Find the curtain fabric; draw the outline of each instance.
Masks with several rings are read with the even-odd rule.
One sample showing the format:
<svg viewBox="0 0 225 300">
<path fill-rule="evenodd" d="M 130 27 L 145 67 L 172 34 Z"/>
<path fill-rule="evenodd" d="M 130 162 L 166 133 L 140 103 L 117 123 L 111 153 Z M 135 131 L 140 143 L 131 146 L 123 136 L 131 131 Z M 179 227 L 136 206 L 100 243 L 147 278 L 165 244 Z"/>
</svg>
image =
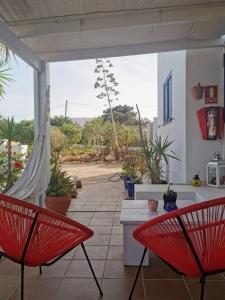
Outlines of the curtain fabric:
<svg viewBox="0 0 225 300">
<path fill-rule="evenodd" d="M 36 138 L 34 143 L 32 152 L 27 162 L 24 170 L 22 174 L 15 184 L 5 193 L 6 195 L 25 200 L 26 199 L 32 199 L 32 203 L 33 202 L 42 206 L 41 199 L 46 191 L 49 180 L 50 155 L 50 144 L 49 127 L 50 105 L 50 86 L 47 86 L 46 91 L 46 99 L 44 107 L 38 107 L 42 110 L 42 114 L 39 131 Z"/>
</svg>

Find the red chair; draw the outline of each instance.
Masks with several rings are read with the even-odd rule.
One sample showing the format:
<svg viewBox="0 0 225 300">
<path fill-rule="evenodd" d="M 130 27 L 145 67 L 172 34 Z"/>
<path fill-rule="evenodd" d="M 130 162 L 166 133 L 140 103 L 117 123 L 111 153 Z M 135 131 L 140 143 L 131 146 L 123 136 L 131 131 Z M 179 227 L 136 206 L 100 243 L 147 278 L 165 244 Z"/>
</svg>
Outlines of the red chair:
<svg viewBox="0 0 225 300">
<path fill-rule="evenodd" d="M 74 248 L 80 244 L 83 250 L 100 293 L 102 297 L 103 294 L 94 272 L 86 251 L 83 242 L 93 236 L 93 231 L 86 227 L 70 219 L 48 210 L 5 195 L 0 194 L 0 247 L 2 251 L 0 251 L 0 258 L 5 257 L 21 265 L 21 300 L 24 296 L 24 266 L 29 266 L 34 267 L 39 266 L 41 275 L 41 266 L 49 266 L 53 264 Z"/>
<path fill-rule="evenodd" d="M 131 299 L 147 249 L 151 250 L 178 273 L 191 277 L 200 277 L 201 287 L 201 294 L 200 299 L 204 300 L 204 293 L 205 279 L 207 275 L 219 273 L 225 271 L 225 197 L 196 204 L 165 214 L 147 222 L 136 229 L 133 234 L 134 238 L 144 246 L 144 252 L 136 276 L 129 298 Z"/>
</svg>

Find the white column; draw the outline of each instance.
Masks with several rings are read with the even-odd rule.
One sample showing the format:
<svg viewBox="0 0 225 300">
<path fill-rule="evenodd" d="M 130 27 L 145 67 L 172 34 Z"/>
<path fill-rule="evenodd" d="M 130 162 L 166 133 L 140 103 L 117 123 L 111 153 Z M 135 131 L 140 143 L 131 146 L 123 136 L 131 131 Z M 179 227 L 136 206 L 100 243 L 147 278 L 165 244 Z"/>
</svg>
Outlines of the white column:
<svg viewBox="0 0 225 300">
<path fill-rule="evenodd" d="M 41 63 L 41 69 L 40 73 L 34 70 L 34 121 L 35 133 L 34 131 L 35 139 L 41 132 L 45 137 L 45 146 L 44 150 L 45 164 L 45 171 L 42 178 L 43 186 L 47 187 L 48 182 L 49 178 L 50 168 L 50 129 L 49 131 L 50 125 L 50 83 L 49 64 L 43 61 Z M 43 189 L 40 194 L 36 196 L 39 198 L 39 205 L 43 206 L 43 199 L 45 195 Z"/>
</svg>

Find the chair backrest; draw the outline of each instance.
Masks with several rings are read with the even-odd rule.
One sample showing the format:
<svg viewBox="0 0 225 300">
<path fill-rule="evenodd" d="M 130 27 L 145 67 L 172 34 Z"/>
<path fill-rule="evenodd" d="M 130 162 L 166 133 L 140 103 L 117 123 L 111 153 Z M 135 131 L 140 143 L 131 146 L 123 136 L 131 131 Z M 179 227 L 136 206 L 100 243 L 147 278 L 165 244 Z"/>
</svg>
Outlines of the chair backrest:
<svg viewBox="0 0 225 300">
<path fill-rule="evenodd" d="M 93 235 L 93 231 L 86 227 L 70 219 L 48 210 L 8 196 L 0 194 L 0 246 L 4 253 L 14 261 L 19 262 L 24 261 L 25 265 L 36 266 L 47 262 L 59 256 L 89 238 Z"/>
<path fill-rule="evenodd" d="M 158 217 L 138 227 L 133 233 L 134 238 L 157 254 L 161 258 L 166 261 L 178 270 L 191 277 L 198 277 L 202 272 L 209 273 L 221 270 L 225 270 L 225 198 L 218 198 L 220 199 L 211 200 L 189 206 Z"/>
</svg>

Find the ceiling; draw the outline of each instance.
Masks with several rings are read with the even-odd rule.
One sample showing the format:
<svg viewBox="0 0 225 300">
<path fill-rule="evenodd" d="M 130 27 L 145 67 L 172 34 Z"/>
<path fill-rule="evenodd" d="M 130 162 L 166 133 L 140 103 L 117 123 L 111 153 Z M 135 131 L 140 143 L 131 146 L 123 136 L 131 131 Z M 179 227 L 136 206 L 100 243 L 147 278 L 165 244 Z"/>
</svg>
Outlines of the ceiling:
<svg viewBox="0 0 225 300">
<path fill-rule="evenodd" d="M 225 41 L 222 37 L 225 33 L 225 1 L 204 0 L 81 0 L 0 0 L 0 20 L 6 24 L 19 38 L 41 58 L 48 61 L 53 61 L 81 59 L 109 56 L 117 56 L 185 49 L 207 47 L 223 46 Z"/>
</svg>

